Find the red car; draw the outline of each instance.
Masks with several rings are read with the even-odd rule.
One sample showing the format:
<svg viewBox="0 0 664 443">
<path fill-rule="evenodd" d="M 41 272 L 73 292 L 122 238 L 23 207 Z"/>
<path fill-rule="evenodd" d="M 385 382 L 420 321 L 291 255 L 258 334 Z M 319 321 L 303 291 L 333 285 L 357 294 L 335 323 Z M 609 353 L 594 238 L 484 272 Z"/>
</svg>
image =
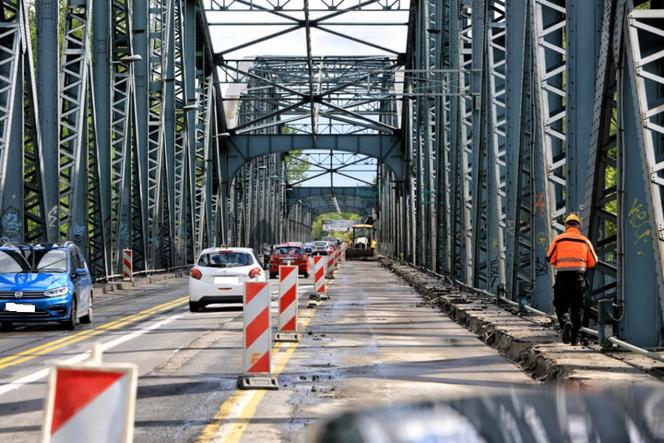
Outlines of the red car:
<svg viewBox="0 0 664 443">
<path fill-rule="evenodd" d="M 298 272 L 305 278 L 309 278 L 309 257 L 301 243 L 291 242 L 274 246 L 270 259 L 270 278 L 276 278 L 278 275 L 280 265 L 293 265 L 298 266 Z"/>
</svg>

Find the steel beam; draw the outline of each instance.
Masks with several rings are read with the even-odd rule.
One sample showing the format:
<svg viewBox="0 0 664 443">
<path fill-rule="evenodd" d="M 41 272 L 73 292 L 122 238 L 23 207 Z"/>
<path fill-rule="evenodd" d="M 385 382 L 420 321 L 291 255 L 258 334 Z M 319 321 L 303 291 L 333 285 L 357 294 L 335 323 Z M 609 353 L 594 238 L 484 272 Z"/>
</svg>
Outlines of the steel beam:
<svg viewBox="0 0 664 443">
<path fill-rule="evenodd" d="M 235 135 L 228 138 L 229 152 L 223 153 L 226 157 L 223 176 L 228 180 L 235 176 L 241 167 L 249 161 L 258 157 L 271 154 L 284 153 L 294 150 L 303 150 L 307 149 L 320 150 L 331 150 L 361 154 L 377 158 L 391 168 L 398 179 L 402 179 L 405 171 L 403 163 L 400 138 L 393 135 L 318 135 L 315 148 L 311 143 L 311 138 L 305 135 L 265 135 L 256 134 L 252 135 Z"/>
</svg>

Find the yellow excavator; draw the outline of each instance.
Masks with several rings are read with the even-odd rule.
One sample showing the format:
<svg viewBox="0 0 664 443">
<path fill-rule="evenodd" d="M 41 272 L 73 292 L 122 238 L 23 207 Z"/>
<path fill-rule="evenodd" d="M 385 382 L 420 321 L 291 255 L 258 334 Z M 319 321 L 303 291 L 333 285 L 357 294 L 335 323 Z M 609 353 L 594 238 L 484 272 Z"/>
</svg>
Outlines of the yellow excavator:
<svg viewBox="0 0 664 443">
<path fill-rule="evenodd" d="M 346 252 L 346 258 L 353 258 L 370 257 L 374 256 L 377 243 L 375 239 L 375 229 L 373 225 L 369 224 L 358 224 L 352 226 L 350 229 L 350 244 Z"/>
</svg>

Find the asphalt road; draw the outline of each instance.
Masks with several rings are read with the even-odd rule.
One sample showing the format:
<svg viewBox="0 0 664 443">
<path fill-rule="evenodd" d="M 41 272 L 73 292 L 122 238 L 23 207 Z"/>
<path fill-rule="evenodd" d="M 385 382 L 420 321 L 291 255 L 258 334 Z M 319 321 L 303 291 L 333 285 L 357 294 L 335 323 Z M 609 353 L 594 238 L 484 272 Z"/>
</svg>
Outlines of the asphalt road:
<svg viewBox="0 0 664 443">
<path fill-rule="evenodd" d="M 318 419 L 351 407 L 365 407 L 376 402 L 393 402 L 425 397 L 449 397 L 533 386 L 529 378 L 468 332 L 421 302 L 415 291 L 375 263 L 346 262 L 329 289 L 332 298 L 309 310 L 304 299 L 312 290 L 312 279 L 300 280 L 302 337 L 300 343 L 275 345 L 272 368 L 282 387 L 277 391 L 236 391 L 235 384 L 241 369 L 241 312 L 238 307 L 214 308 L 202 313 L 188 312 L 186 279 L 113 295 L 99 296 L 95 308 L 95 321 L 72 332 L 49 325 L 23 327 L 0 336 L 0 441 L 31 442 L 39 440 L 48 366 L 52 361 L 81 361 L 94 342 L 103 343 L 105 362 L 134 362 L 140 368 L 135 426 L 135 442 L 243 441 L 299 441 Z M 273 279 L 273 294 L 276 299 L 276 285 Z M 276 300 L 272 309 L 276 316 Z"/>
</svg>

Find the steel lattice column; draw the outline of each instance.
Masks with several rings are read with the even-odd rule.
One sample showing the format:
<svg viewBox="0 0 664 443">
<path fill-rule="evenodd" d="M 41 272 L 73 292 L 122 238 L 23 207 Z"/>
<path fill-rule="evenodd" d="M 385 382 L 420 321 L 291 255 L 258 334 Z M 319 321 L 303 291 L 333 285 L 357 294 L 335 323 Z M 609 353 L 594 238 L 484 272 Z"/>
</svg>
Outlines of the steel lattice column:
<svg viewBox="0 0 664 443">
<path fill-rule="evenodd" d="M 618 120 L 623 129 L 623 138 L 619 140 L 622 172 L 621 177 L 624 182 L 624 204 L 620 208 L 622 234 L 621 240 L 624 256 L 620 287 L 624 295 L 624 318 L 620 325 L 622 335 L 628 340 L 642 346 L 659 347 L 664 343 L 662 320 L 664 309 L 664 261 L 664 156 L 664 126 L 663 122 L 664 100 L 662 96 L 664 59 L 662 49 L 664 43 L 663 10 L 633 10 L 628 1 L 624 58 L 625 70 L 619 71 L 618 84 L 620 110 Z"/>
<path fill-rule="evenodd" d="M 92 2 L 71 1 L 66 4 L 63 50 L 60 77 L 60 86 L 59 167 L 60 173 L 59 188 L 60 192 L 59 209 L 60 233 L 62 239 L 71 239 L 81 245 L 85 245 L 88 232 L 86 205 L 87 199 L 86 180 L 87 176 L 86 141 L 86 104 L 88 83 L 90 19 Z"/>
<path fill-rule="evenodd" d="M 27 9 L 23 1 L 11 1 L 2 3 L 3 9 L 0 19 L 0 194 L 0 238 L 4 241 L 16 242 L 29 241 L 40 241 L 46 239 L 46 225 L 43 196 L 40 191 L 43 171 L 42 166 L 43 150 L 39 132 L 34 73 Z"/>
</svg>

